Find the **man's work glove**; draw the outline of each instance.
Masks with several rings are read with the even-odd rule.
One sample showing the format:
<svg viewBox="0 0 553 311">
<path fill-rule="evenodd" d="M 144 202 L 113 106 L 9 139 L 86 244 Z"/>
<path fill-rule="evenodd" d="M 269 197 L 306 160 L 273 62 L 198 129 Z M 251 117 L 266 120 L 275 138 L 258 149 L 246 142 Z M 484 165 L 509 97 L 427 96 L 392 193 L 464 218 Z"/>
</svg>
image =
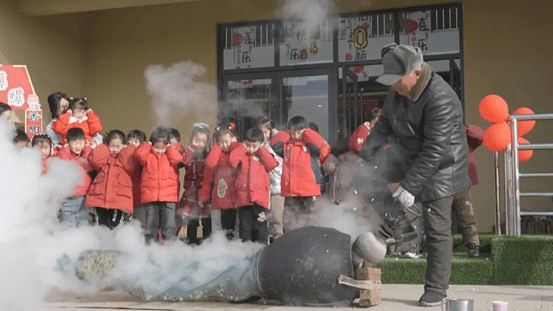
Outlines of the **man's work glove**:
<svg viewBox="0 0 553 311">
<path fill-rule="evenodd" d="M 394 192 L 392 196 L 397 199 L 402 203 L 402 205 L 408 208 L 414 205 L 415 197 L 410 193 L 406 190 L 399 186 L 399 188 Z"/>
</svg>

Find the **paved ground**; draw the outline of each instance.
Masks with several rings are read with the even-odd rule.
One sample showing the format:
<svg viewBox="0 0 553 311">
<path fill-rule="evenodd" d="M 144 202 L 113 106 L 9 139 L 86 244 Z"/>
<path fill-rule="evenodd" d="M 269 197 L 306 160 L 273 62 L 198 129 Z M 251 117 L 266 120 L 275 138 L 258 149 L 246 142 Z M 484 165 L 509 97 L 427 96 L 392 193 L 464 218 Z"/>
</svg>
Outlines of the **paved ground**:
<svg viewBox="0 0 553 311">
<path fill-rule="evenodd" d="M 253 304 L 204 303 L 186 303 L 142 302 L 134 300 L 131 296 L 123 292 L 115 291 L 110 291 L 88 296 L 79 296 L 72 294 L 53 293 L 46 298 L 48 310 L 54 311 L 83 310 L 174 310 L 251 310 L 277 311 L 292 310 L 314 310 L 318 308 L 287 307 L 274 304 L 261 303 Z M 474 311 L 481 311 L 492 310 L 492 301 L 500 300 L 509 302 L 508 311 L 516 310 L 520 311 L 527 310 L 553 311 L 553 287 L 539 286 L 487 286 L 465 285 L 451 285 L 448 294 L 448 298 L 455 298 L 474 299 L 475 306 Z M 380 305 L 367 309 L 371 311 L 379 311 L 383 310 L 390 311 L 423 310 L 419 307 L 417 302 L 423 291 L 423 285 L 399 285 L 383 284 L 382 289 L 382 301 Z M 355 305 L 349 308 L 330 308 L 327 310 L 348 310 L 361 309 Z M 440 310 L 439 306 L 432 308 L 423 308 L 429 310 Z"/>
</svg>

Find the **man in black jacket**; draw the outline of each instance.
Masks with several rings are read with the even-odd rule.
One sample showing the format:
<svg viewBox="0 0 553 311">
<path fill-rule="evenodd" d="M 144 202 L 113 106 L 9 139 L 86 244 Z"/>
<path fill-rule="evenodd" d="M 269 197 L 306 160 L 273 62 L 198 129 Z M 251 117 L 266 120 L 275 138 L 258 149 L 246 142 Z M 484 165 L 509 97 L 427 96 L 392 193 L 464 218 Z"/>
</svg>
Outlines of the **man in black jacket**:
<svg viewBox="0 0 553 311">
<path fill-rule="evenodd" d="M 400 159 L 400 174 L 397 165 L 383 169 L 389 171 L 393 168 L 394 174 L 385 173 L 393 197 L 407 208 L 411 208 L 415 201 L 421 202 L 423 213 L 427 242 L 428 264 L 426 276 L 425 292 L 418 302 L 423 306 L 439 305 L 446 297 L 450 276 L 452 259 L 451 212 L 453 195 L 470 187 L 470 179 L 468 173 L 468 149 L 463 122 L 463 112 L 461 102 L 453 89 L 424 62 L 420 48 L 392 43 L 383 48 L 382 53 L 384 72 L 376 81 L 390 87 L 386 102 L 381 115 L 360 153 L 360 157 L 368 161 L 382 162 L 377 159 L 381 154 L 390 157 L 392 152 L 395 159 Z M 380 150 L 392 139 L 392 147 L 383 152 Z"/>
</svg>

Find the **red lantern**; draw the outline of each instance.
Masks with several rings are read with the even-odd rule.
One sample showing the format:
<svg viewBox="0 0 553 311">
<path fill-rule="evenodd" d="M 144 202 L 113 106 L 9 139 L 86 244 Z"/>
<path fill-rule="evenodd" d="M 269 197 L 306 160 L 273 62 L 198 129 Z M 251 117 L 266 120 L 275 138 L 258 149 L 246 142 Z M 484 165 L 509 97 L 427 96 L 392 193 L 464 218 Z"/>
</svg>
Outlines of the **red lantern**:
<svg viewBox="0 0 553 311">
<path fill-rule="evenodd" d="M 518 150 L 518 158 L 519 162 L 525 162 L 529 160 L 531 158 L 533 154 L 533 150 Z M 529 141 L 522 137 L 518 137 L 518 139 L 517 140 L 519 145 L 522 144 L 529 144 Z"/>
<path fill-rule="evenodd" d="M 506 121 L 501 123 L 493 124 L 485 130 L 483 138 L 483 143 L 489 150 L 494 151 L 502 151 L 507 147 L 511 140 L 511 131 L 509 126 Z"/>
<path fill-rule="evenodd" d="M 482 118 L 489 122 L 494 123 L 500 123 L 509 120 L 509 111 L 507 103 L 504 99 L 497 95 L 486 95 L 481 101 L 479 105 L 479 111 Z"/>
<path fill-rule="evenodd" d="M 521 121 L 517 122 L 518 134 L 518 136 L 522 136 L 530 132 L 533 128 L 535 126 L 536 120 L 529 120 L 525 121 Z M 517 115 L 530 114 L 534 114 L 534 112 L 530 109 L 526 107 L 522 107 L 515 110 L 513 114 Z"/>
</svg>

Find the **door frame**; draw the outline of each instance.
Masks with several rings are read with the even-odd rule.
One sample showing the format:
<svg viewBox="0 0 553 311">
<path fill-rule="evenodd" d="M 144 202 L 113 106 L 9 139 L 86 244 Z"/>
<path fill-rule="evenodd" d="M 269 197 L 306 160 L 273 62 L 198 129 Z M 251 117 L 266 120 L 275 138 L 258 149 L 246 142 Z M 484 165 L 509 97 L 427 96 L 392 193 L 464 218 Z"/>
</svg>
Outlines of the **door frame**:
<svg viewBox="0 0 553 311">
<path fill-rule="evenodd" d="M 279 115 L 280 118 L 277 123 L 282 124 L 286 124 L 288 120 L 284 120 L 284 98 L 283 93 L 284 91 L 283 78 L 289 78 L 313 76 L 328 75 L 328 127 L 329 131 L 327 139 L 329 143 L 334 143 L 339 136 L 338 121 L 336 117 L 338 114 L 338 107 L 337 100 L 338 96 L 337 83 L 337 72 L 331 68 L 301 69 L 294 69 L 290 68 L 290 70 L 277 72 L 278 84 L 279 88 L 278 92 L 279 96 L 279 106 L 280 110 Z M 303 116 L 308 120 L 310 116 Z"/>
<path fill-rule="evenodd" d="M 276 72 L 260 72 L 258 73 L 242 73 L 224 74 L 222 78 L 220 98 L 218 105 L 218 120 L 222 123 L 228 123 L 230 115 L 228 100 L 228 82 L 238 80 L 250 80 L 271 79 L 271 93 L 269 115 L 266 117 L 272 118 L 278 115 L 280 99 L 279 98 L 277 78 Z M 238 129 L 245 132 L 248 129 Z"/>
</svg>

